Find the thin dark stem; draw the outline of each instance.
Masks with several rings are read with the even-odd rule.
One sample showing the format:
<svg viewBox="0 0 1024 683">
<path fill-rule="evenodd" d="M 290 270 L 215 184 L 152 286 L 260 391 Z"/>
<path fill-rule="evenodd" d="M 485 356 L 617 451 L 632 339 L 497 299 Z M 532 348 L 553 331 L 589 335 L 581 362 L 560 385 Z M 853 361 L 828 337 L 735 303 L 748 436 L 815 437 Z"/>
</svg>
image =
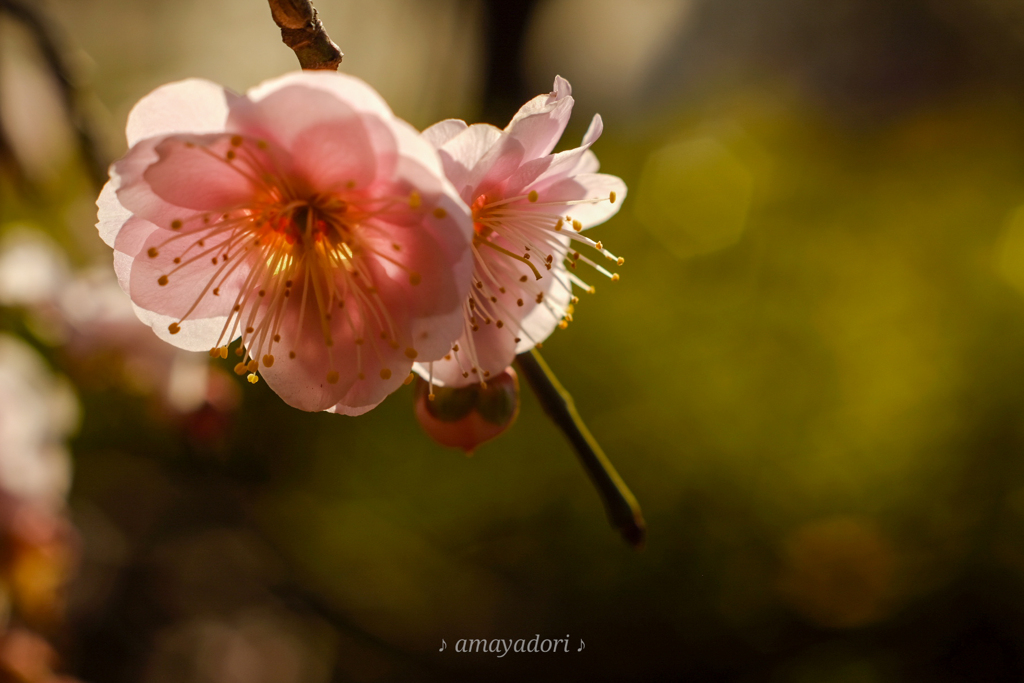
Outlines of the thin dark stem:
<svg viewBox="0 0 1024 683">
<path fill-rule="evenodd" d="M 313 70 L 337 70 L 343 58 L 343 54 L 337 45 L 331 40 L 319 19 L 316 11 L 309 0 L 268 0 L 274 21 L 281 29 L 283 42 L 295 52 L 302 69 Z"/>
<path fill-rule="evenodd" d="M 70 123 L 75 133 L 85 166 L 91 180 L 97 188 L 101 188 L 107 179 L 107 164 L 100 152 L 93 129 L 83 108 L 79 90 L 59 47 L 59 42 L 43 18 L 34 6 L 20 0 L 0 0 L 0 11 L 4 11 L 11 17 L 22 24 L 31 34 L 59 88 L 62 100 Z"/>
<path fill-rule="evenodd" d="M 572 397 L 562 386 L 536 349 L 517 355 L 516 364 L 537 396 L 545 412 L 569 440 L 579 459 L 602 499 L 610 522 L 635 549 L 643 548 L 646 535 L 646 526 L 638 503 L 578 414 Z"/>
</svg>

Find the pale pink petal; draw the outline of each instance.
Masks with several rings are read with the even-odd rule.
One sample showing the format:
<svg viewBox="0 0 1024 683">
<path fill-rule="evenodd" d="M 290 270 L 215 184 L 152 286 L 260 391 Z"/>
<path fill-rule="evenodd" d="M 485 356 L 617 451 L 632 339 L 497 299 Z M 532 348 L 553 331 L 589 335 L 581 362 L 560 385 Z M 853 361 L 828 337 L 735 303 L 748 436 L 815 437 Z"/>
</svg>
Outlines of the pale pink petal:
<svg viewBox="0 0 1024 683">
<path fill-rule="evenodd" d="M 354 115 L 316 124 L 305 129 L 293 140 L 291 150 L 295 155 L 298 168 L 310 184 L 314 182 L 320 191 L 335 191 L 348 187 L 365 187 L 376 180 L 378 169 L 378 158 L 367 127 L 361 118 Z M 397 145 L 392 141 L 389 155 L 392 161 L 397 155 Z"/>
<path fill-rule="evenodd" d="M 445 174 L 451 183 L 465 200 L 468 191 L 475 190 L 480 178 L 471 178 L 481 161 L 502 137 L 502 130 L 488 124 L 474 124 L 448 141 L 439 151 Z"/>
<path fill-rule="evenodd" d="M 545 305 L 535 307 L 521 320 L 520 341 L 515 350 L 516 354 L 524 352 L 547 339 L 553 332 L 564 316 L 571 299 L 571 284 L 568 279 L 564 266 L 560 266 L 549 273 L 548 279 L 549 285 L 545 293 Z"/>
<path fill-rule="evenodd" d="M 115 248 L 118 252 L 134 256 L 128 291 L 134 303 L 148 310 L 177 319 L 187 316 L 194 319 L 226 316 L 230 311 L 242 282 L 252 266 L 244 261 L 220 265 L 228 280 L 218 276 L 218 268 L 211 265 L 211 260 L 221 256 L 231 233 L 210 236 L 194 233 L 176 234 L 156 227 L 138 218 L 128 221 L 118 237 Z M 220 289 L 218 294 L 213 294 L 213 289 Z"/>
<path fill-rule="evenodd" d="M 373 409 L 383 401 L 383 398 L 382 401 L 369 405 L 353 407 L 340 403 L 326 410 L 325 412 L 333 413 L 352 417 L 362 415 Z"/>
<path fill-rule="evenodd" d="M 574 102 L 568 82 L 560 77 L 556 77 L 554 91 L 548 95 L 536 97 L 521 108 L 513 118 L 505 130 L 508 136 L 520 142 L 523 147 L 525 160 L 534 159 L 549 154 L 554 148 L 563 133 L 571 114 Z"/>
<path fill-rule="evenodd" d="M 110 173 L 111 178 L 104 186 L 96 202 L 98 209 L 98 228 L 101 239 L 109 246 L 113 247 L 115 238 L 123 225 L 133 214 L 119 202 L 116 193 L 120 185 L 121 180 L 112 167 Z"/>
<path fill-rule="evenodd" d="M 253 102 L 260 102 L 278 91 L 293 86 L 299 86 L 299 89 L 311 89 L 318 90 L 331 94 L 336 99 L 363 113 L 390 119 L 393 115 L 389 106 L 375 90 L 359 78 L 338 72 L 298 71 L 266 81 L 247 91 L 246 97 Z"/>
<path fill-rule="evenodd" d="M 253 175 L 253 169 L 238 159 L 229 162 L 225 154 L 235 153 L 230 136 L 222 134 L 202 136 L 175 135 L 164 139 L 155 149 L 159 159 L 143 172 L 144 181 L 158 197 L 175 206 L 200 211 L 224 211 L 248 204 L 254 196 L 257 177 Z M 118 195 L 126 207 L 148 218 L 147 212 L 133 204 L 135 195 L 124 188 Z"/>
<path fill-rule="evenodd" d="M 577 166 L 570 171 L 570 175 L 574 175 L 596 173 L 600 170 L 600 163 L 596 155 L 593 151 L 588 149 L 578 161 Z"/>
<path fill-rule="evenodd" d="M 156 224 L 169 229 L 174 221 L 182 221 L 183 225 L 191 223 L 200 217 L 202 212 L 175 206 L 155 194 L 143 176 L 147 168 L 158 160 L 156 148 L 163 138 L 149 138 L 133 146 L 125 156 L 111 166 L 111 183 L 117 183 L 112 189 L 121 205 L 134 215 L 139 215 Z M 105 236 L 116 240 L 116 223 L 108 221 L 109 213 L 98 226 Z"/>
<path fill-rule="evenodd" d="M 448 119 L 437 123 L 429 127 L 422 132 L 422 136 L 432 145 L 438 149 L 468 127 L 464 120 L 456 119 Z"/>
<path fill-rule="evenodd" d="M 591 173 L 596 171 L 597 160 L 589 148 L 596 142 L 603 130 L 603 124 L 599 115 L 595 115 L 583 139 L 581 147 L 542 157 L 524 164 L 510 178 L 506 187 L 506 194 L 511 195 L 523 194 L 530 190 L 540 191 L 558 181 L 585 172 Z M 586 170 L 593 165 L 594 170 Z"/>
<path fill-rule="evenodd" d="M 268 349 L 275 357 L 273 365 L 268 367 L 261 361 L 260 373 L 275 392 L 288 404 L 303 410 L 314 411 L 324 410 L 336 404 L 357 379 L 359 368 L 353 348 L 355 336 L 342 311 L 333 317 L 329 328 L 334 345 L 329 347 L 324 344 L 325 335 L 313 291 L 307 295 L 304 314 L 301 307 L 303 284 L 297 283 L 283 312 L 279 332 L 281 340 Z M 380 382 L 376 375 L 368 376 L 367 382 Z M 337 372 L 337 379 L 331 383 L 328 373 Z M 363 322 L 357 319 L 356 324 Z"/>
<path fill-rule="evenodd" d="M 467 294 L 472 268 L 472 253 L 456 236 L 464 230 L 464 219 L 450 212 L 445 219 L 430 219 L 425 226 L 401 227 L 393 224 L 378 230 L 367 230 L 364 238 L 369 252 L 366 257 L 373 262 L 379 274 L 377 282 L 378 294 L 392 315 L 409 321 L 410 347 L 415 349 L 417 358 L 428 360 L 443 356 L 449 349 L 453 338 L 458 335 L 461 324 L 461 306 Z"/>
<path fill-rule="evenodd" d="M 575 204 L 567 207 L 565 212 L 582 224 L 584 229 L 603 223 L 618 212 L 627 193 L 626 185 L 620 178 L 606 174 L 583 174 L 557 182 L 541 192 L 542 201 L 548 202 L 593 199 L 598 201 Z M 609 196 L 615 192 L 615 201 L 611 202 Z"/>
<path fill-rule="evenodd" d="M 230 104 L 238 99 L 237 95 L 212 82 L 200 79 L 188 79 L 159 87 L 137 103 L 129 114 L 126 133 L 129 147 L 146 138 L 177 133 L 203 134 L 223 131 Z"/>
<path fill-rule="evenodd" d="M 132 303 L 133 310 L 140 321 L 152 328 L 157 337 L 170 344 L 185 351 L 207 352 L 215 345 L 227 319 L 223 317 L 194 320 L 187 320 L 179 324 L 180 332 L 173 334 L 169 331 L 171 323 L 178 323 L 177 318 L 155 313 L 142 308 Z"/>
</svg>

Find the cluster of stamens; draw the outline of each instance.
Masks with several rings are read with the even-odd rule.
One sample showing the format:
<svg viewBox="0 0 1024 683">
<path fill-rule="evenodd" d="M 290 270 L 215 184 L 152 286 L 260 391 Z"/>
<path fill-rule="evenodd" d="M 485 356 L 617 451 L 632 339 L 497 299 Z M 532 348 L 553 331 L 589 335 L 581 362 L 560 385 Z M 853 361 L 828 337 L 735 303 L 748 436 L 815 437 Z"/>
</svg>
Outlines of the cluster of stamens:
<svg viewBox="0 0 1024 683">
<path fill-rule="evenodd" d="M 497 329 L 508 328 L 518 345 L 521 334 L 538 347 L 541 341 L 530 339 L 527 331 L 506 326 L 505 319 L 518 319 L 499 297 L 511 289 L 522 291 L 538 305 L 544 305 L 554 318 L 561 318 L 558 327 L 564 330 L 571 321 L 578 298 L 571 293 L 573 284 L 592 294 L 596 290 L 575 273 L 578 263 L 584 263 L 615 282 L 620 276 L 572 248 L 575 242 L 594 249 L 609 261 L 621 266 L 625 261 L 604 248 L 603 244 L 582 234 L 583 227 L 580 221 L 560 212 L 574 205 L 617 201 L 614 191 L 605 197 L 581 200 L 541 202 L 537 190 L 527 194 L 491 201 L 486 195 L 480 195 L 471 206 L 474 228 L 473 242 L 474 262 L 473 287 L 464 305 L 465 335 L 469 348 L 461 348 L 457 343 L 445 360 L 455 359 L 465 379 L 475 374 L 482 383 L 491 375 L 489 371 L 481 370 L 472 334 L 480 330 L 482 325 L 494 324 Z M 566 280 L 555 276 L 555 286 L 564 288 L 570 296 L 570 303 L 564 311 L 558 309 L 544 296 L 549 287 L 538 284 L 555 266 L 557 261 L 567 265 Z M 505 258 L 484 260 L 484 249 L 497 253 Z M 526 265 L 533 275 L 525 275 L 517 264 Z M 527 302 L 521 297 L 514 303 L 522 308 Z"/>
<path fill-rule="evenodd" d="M 390 254 L 374 248 L 363 236 L 382 229 L 374 219 L 386 219 L 389 213 L 425 210 L 417 193 L 404 197 L 370 197 L 361 192 L 351 180 L 343 190 L 323 194 L 306 190 L 272 167 L 266 143 L 234 135 L 226 152 L 218 153 L 208 147 L 189 142 L 185 146 L 214 157 L 248 179 L 254 188 L 253 199 L 244 206 L 230 207 L 214 215 L 205 214 L 173 220 L 168 227 L 175 233 L 147 251 L 150 258 L 183 245 L 172 261 L 173 267 L 158 277 L 158 285 L 167 286 L 181 269 L 206 260 L 210 265 L 208 281 L 185 314 L 168 328 L 174 335 L 207 297 L 234 296 L 224 326 L 210 356 L 227 358 L 229 343 L 240 335 L 241 343 L 234 352 L 241 357 L 234 370 L 256 384 L 260 367 L 273 367 L 287 308 L 294 306 L 294 294 L 300 298 L 295 333 L 301 332 L 307 312 L 317 315 L 330 367 L 323 378 L 332 385 L 340 380 L 335 357 L 332 318 L 341 316 L 354 338 L 358 379 L 363 379 L 364 354 L 375 354 L 381 363 L 380 377 L 387 380 L 392 374 L 383 361 L 382 345 L 399 348 L 399 336 L 389 311 L 378 293 L 365 261 L 368 256 L 390 262 L 406 273 L 412 286 L 419 284 L 422 276 L 398 260 L 403 246 L 392 241 Z M 245 274 L 241 286 L 224 287 L 236 273 Z M 287 348 L 287 358 L 295 359 L 302 349 Z M 413 360 L 418 353 L 410 345 L 404 355 Z M 443 209 L 437 208 L 433 215 L 443 219 Z"/>
</svg>

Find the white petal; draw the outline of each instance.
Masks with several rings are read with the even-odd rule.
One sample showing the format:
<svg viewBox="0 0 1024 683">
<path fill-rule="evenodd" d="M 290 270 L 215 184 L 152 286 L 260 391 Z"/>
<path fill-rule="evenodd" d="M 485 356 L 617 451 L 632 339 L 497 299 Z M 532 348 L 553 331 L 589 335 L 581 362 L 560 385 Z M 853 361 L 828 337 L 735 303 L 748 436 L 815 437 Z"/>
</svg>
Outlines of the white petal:
<svg viewBox="0 0 1024 683">
<path fill-rule="evenodd" d="M 128 145 L 133 146 L 139 141 L 149 137 L 179 133 L 192 133 L 199 134 L 223 131 L 229 108 L 229 102 L 239 96 L 212 82 L 200 79 L 188 79 L 159 87 L 137 103 L 129 115 L 126 130 Z"/>
<path fill-rule="evenodd" d="M 468 128 L 465 121 L 458 119 L 447 119 L 431 126 L 424 130 L 421 135 L 431 144 L 436 148 L 440 148 L 447 142 L 460 133 Z"/>
<path fill-rule="evenodd" d="M 356 77 L 332 71 L 298 71 L 265 81 L 247 91 L 246 96 L 251 100 L 256 102 L 285 87 L 296 85 L 314 88 L 333 94 L 346 104 L 361 112 L 377 114 L 389 118 L 393 116 L 389 106 L 375 90 L 364 81 Z"/>
<path fill-rule="evenodd" d="M 123 207 L 116 196 L 116 192 L 120 185 L 121 180 L 112 167 L 110 173 L 110 179 L 104 186 L 96 202 L 98 209 L 98 220 L 97 227 L 101 238 L 109 246 L 113 247 L 115 238 L 123 225 L 132 215 L 130 211 Z"/>
</svg>

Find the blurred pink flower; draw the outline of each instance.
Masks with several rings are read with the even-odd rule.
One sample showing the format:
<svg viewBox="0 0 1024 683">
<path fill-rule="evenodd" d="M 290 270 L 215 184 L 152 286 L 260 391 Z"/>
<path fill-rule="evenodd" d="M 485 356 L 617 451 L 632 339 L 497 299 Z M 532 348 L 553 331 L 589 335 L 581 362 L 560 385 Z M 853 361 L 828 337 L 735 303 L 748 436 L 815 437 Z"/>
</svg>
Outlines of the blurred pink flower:
<svg viewBox="0 0 1024 683">
<path fill-rule="evenodd" d="M 41 357 L 31 347 L 15 337 L 0 333 L 0 492 L 52 511 L 62 511 L 70 484 L 71 464 L 65 440 L 78 425 L 78 402 L 69 384 L 51 372 Z"/>
<path fill-rule="evenodd" d="M 174 346 L 226 356 L 228 344 L 240 334 L 247 356 L 235 369 L 257 382 L 257 370 L 286 402 L 298 408 L 358 414 L 372 408 L 401 384 L 415 359 L 440 359 L 458 335 L 472 266 L 470 216 L 444 174 L 436 152 L 409 125 L 396 118 L 379 95 L 359 79 L 331 72 L 302 72 L 267 81 L 241 97 L 207 81 L 189 80 L 161 87 L 140 101 L 129 116 L 127 134 L 131 150 L 111 168 L 111 179 L 99 198 L 99 233 L 115 250 L 115 269 L 140 318 Z"/>
<path fill-rule="evenodd" d="M 566 268 L 575 269 L 577 262 L 585 262 L 615 281 L 619 277 L 572 248 L 573 241 L 595 249 L 604 257 L 619 264 L 623 261 L 579 231 L 603 222 L 616 213 L 627 191 L 624 182 L 615 176 L 596 173 L 600 164 L 590 148 L 602 133 L 602 119 L 596 114 L 579 148 L 551 154 L 568 122 L 574 102 L 568 81 L 556 76 L 553 93 L 538 96 L 523 106 L 504 130 L 485 124 L 468 125 L 460 120 L 445 120 L 425 130 L 423 136 L 439 149 L 446 174 L 472 212 L 474 224 L 473 249 L 474 259 L 473 288 L 463 303 L 463 330 L 451 353 L 437 363 L 417 363 L 416 370 L 423 377 L 443 386 L 463 386 L 498 374 L 511 364 L 515 356 L 545 340 L 558 325 L 566 325 L 572 314 L 572 284 L 594 290 Z"/>
</svg>

